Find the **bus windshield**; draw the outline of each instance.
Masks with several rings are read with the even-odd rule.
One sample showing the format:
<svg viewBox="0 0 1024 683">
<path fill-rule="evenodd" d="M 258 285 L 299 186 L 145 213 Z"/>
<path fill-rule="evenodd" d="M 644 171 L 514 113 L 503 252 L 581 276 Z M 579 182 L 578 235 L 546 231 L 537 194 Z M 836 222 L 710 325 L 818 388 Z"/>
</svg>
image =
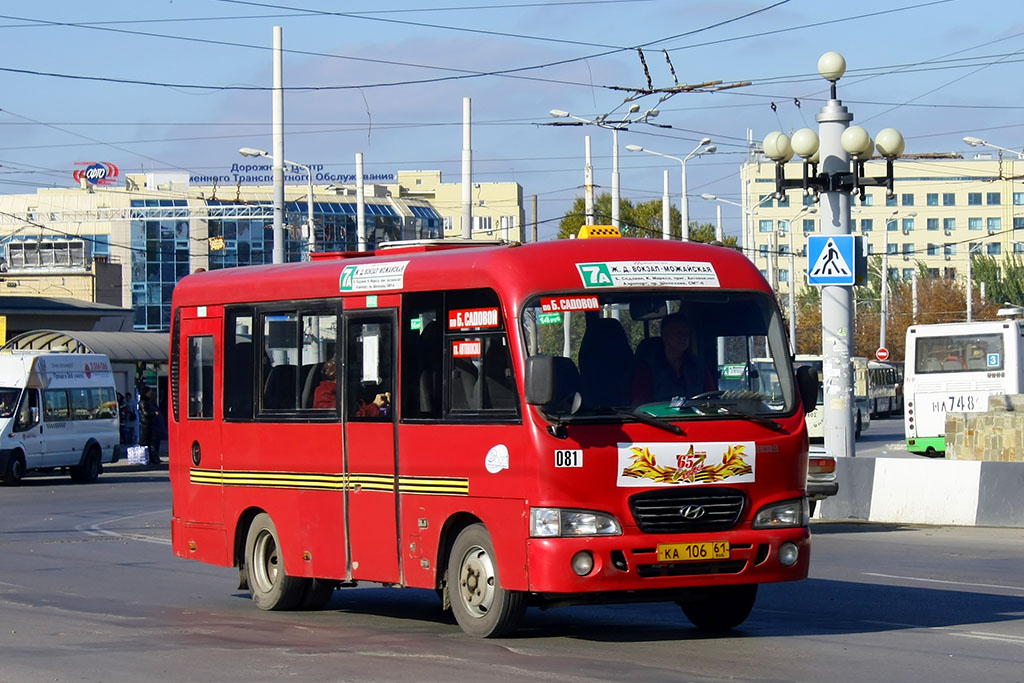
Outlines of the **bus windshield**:
<svg viewBox="0 0 1024 683">
<path fill-rule="evenodd" d="M 589 291 L 541 295 L 526 303 L 521 318 L 528 354 L 571 358 L 578 374 L 581 402 L 575 418 L 621 418 L 624 411 L 638 410 L 660 417 L 718 417 L 736 413 L 770 417 L 790 413 L 796 409 L 797 396 L 781 317 L 769 296 L 759 292 L 595 292 Z"/>
</svg>

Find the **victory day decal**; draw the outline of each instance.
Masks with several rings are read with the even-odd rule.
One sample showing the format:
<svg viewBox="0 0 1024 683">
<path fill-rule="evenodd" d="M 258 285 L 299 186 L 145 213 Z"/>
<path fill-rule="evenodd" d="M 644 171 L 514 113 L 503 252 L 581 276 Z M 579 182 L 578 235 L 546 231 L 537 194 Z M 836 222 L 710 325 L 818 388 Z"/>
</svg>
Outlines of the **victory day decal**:
<svg viewBox="0 0 1024 683">
<path fill-rule="evenodd" d="M 756 449 L 754 442 L 709 442 L 705 443 L 618 443 L 619 472 L 617 486 L 622 487 L 677 486 L 754 482 L 755 478 Z"/>
</svg>

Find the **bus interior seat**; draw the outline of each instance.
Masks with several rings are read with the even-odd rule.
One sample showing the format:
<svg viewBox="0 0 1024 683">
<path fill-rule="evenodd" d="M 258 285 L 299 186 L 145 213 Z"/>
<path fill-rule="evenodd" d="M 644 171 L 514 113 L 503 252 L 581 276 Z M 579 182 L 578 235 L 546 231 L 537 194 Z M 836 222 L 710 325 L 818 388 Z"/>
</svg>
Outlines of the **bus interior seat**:
<svg viewBox="0 0 1024 683">
<path fill-rule="evenodd" d="M 295 408 L 296 373 L 297 366 L 289 364 L 272 366 L 266 380 L 263 397 L 263 407 L 267 409 L 286 409 Z"/>
<path fill-rule="evenodd" d="M 316 387 L 319 383 L 321 374 L 322 363 L 315 363 L 302 366 L 301 375 L 303 378 L 303 387 L 301 397 L 300 407 L 305 408 L 313 408 L 313 397 Z"/>
<path fill-rule="evenodd" d="M 583 404 L 588 407 L 628 406 L 631 402 L 631 379 L 633 359 L 633 352 L 621 323 L 615 318 L 588 317 L 587 324 L 579 349 L 579 367 L 582 384 Z"/>
<path fill-rule="evenodd" d="M 441 400 L 441 371 L 440 367 L 441 353 L 441 329 L 439 323 L 435 320 L 431 320 L 422 330 L 418 343 L 418 347 L 420 374 L 418 380 L 419 406 L 420 413 L 424 416 L 439 416 Z"/>
<path fill-rule="evenodd" d="M 507 351 L 503 345 L 492 339 L 485 354 L 483 366 L 484 370 L 484 408 L 497 409 L 514 409 L 516 405 L 515 385 L 511 375 L 511 370 Z"/>
<path fill-rule="evenodd" d="M 466 358 L 452 358 L 452 381 L 450 386 L 451 396 L 451 410 L 474 410 L 479 408 L 478 384 L 479 372 L 474 364 Z"/>
<path fill-rule="evenodd" d="M 959 371 L 964 369 L 963 363 L 959 360 L 947 360 L 942 363 L 942 371 Z"/>
</svg>

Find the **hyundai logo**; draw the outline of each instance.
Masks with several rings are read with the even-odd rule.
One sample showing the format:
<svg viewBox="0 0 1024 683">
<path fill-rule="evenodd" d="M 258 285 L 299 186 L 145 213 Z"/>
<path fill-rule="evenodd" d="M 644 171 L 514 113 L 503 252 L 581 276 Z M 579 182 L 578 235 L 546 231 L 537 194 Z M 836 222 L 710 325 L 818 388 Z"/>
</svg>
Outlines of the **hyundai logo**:
<svg viewBox="0 0 1024 683">
<path fill-rule="evenodd" d="M 702 505 L 691 504 L 680 509 L 680 513 L 682 517 L 688 520 L 697 520 L 703 517 L 706 513 L 705 509 Z"/>
</svg>

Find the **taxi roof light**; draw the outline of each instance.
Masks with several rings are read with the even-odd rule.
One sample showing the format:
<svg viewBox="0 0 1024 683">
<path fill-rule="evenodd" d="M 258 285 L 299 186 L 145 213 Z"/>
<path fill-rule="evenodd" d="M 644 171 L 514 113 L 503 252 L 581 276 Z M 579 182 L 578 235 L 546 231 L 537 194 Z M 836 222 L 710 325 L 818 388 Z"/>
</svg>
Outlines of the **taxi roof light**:
<svg viewBox="0 0 1024 683">
<path fill-rule="evenodd" d="M 577 239 L 582 239 L 602 237 L 622 237 L 621 232 L 617 227 L 610 225 L 585 225 L 580 228 L 577 235 Z"/>
</svg>

